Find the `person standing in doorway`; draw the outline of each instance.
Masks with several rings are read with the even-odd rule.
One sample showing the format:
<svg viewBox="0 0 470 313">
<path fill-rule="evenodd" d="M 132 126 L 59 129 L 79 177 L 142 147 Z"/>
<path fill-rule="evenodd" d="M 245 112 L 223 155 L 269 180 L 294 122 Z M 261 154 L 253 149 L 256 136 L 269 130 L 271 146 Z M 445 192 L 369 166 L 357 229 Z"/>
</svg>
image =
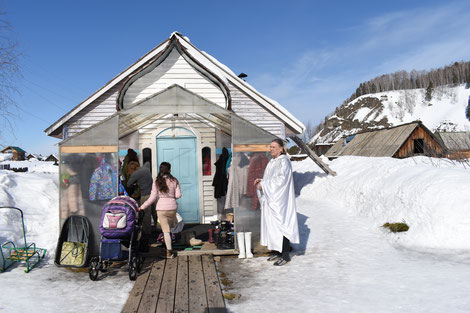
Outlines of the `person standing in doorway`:
<svg viewBox="0 0 470 313">
<path fill-rule="evenodd" d="M 282 140 L 276 139 L 270 143 L 270 153 L 272 158 L 267 165 L 262 179 L 255 179 L 254 183 L 257 189 L 261 210 L 260 241 L 261 245 L 267 246 L 272 252 L 268 260 L 273 261 L 275 266 L 281 266 L 290 261 L 289 251 L 291 250 L 290 243 L 299 243 L 299 237 L 293 178 L 291 162 L 286 154 Z"/>
<path fill-rule="evenodd" d="M 141 206 L 138 210 L 144 210 L 151 205 L 158 199 L 156 207 L 157 215 L 164 235 L 164 239 L 167 250 L 166 257 L 169 258 L 174 258 L 175 254 L 172 249 L 172 240 L 170 230 L 174 223 L 176 216 L 178 205 L 175 199 L 179 199 L 182 195 L 179 183 L 177 179 L 171 175 L 171 164 L 167 162 L 162 162 L 159 168 L 159 172 L 156 179 L 153 183 L 150 196 Z"/>
</svg>

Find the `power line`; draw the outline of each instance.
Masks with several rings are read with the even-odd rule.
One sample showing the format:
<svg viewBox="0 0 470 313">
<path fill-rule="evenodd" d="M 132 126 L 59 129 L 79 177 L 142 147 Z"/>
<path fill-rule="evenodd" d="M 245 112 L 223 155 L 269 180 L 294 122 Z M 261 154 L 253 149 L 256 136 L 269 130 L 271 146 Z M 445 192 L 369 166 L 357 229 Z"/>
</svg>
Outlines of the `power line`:
<svg viewBox="0 0 470 313">
<path fill-rule="evenodd" d="M 25 80 L 25 81 L 51 93 L 58 96 L 70 101 L 78 103 L 78 102 L 80 102 L 75 99 L 70 98 L 66 96 L 56 92 L 48 88 L 38 84 L 25 78 L 22 79 Z"/>
<path fill-rule="evenodd" d="M 75 84 L 69 84 L 65 82 L 70 81 L 50 71 L 36 62 L 28 64 L 27 68 L 26 66 L 24 71 L 28 72 L 33 75 L 43 77 L 47 77 L 43 74 L 48 74 L 49 77 L 47 79 L 51 81 L 57 85 L 62 85 L 63 89 L 67 88 L 70 91 L 74 92 L 77 96 L 81 98 L 83 96 L 76 92 L 82 87 L 80 87 Z M 90 90 L 81 90 L 84 94 L 88 94 Z M 30 66 L 35 67 L 38 69 L 37 71 L 33 69 L 29 68 L 28 67 Z"/>
<path fill-rule="evenodd" d="M 35 90 L 31 88 L 26 85 L 22 85 L 25 87 L 29 90 L 31 91 L 44 100 L 48 102 L 47 103 L 52 105 L 60 109 L 65 111 L 66 112 L 69 110 L 57 104 L 52 101 L 41 94 Z"/>
<path fill-rule="evenodd" d="M 47 121 L 40 117 L 34 114 L 29 111 L 24 110 L 21 106 L 18 106 L 18 109 L 24 113 L 25 113 L 33 117 L 38 119 L 39 120 L 48 124 L 50 124 L 50 121 Z"/>
</svg>

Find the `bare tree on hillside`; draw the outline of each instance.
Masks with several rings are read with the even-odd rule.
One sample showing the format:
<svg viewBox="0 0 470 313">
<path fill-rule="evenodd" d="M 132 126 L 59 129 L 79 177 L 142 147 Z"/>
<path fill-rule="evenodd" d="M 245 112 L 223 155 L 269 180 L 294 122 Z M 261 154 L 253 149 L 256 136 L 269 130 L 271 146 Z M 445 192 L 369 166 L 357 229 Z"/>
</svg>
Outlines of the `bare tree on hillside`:
<svg viewBox="0 0 470 313">
<path fill-rule="evenodd" d="M 305 129 L 303 133 L 302 133 L 300 137 L 307 145 L 311 139 L 315 134 L 315 130 L 314 127 L 310 121 L 309 120 L 305 126 Z"/>
<path fill-rule="evenodd" d="M 5 14 L 0 8 L 0 125 L 1 129 L 9 128 L 11 132 L 13 130 L 11 118 L 16 114 L 17 106 L 13 96 L 17 91 L 15 84 L 17 79 L 21 76 L 19 68 L 19 63 L 20 53 L 18 50 L 18 43 L 10 39 L 11 26 L 5 19 Z M 1 130 L 0 131 L 0 137 L 2 134 Z"/>
</svg>

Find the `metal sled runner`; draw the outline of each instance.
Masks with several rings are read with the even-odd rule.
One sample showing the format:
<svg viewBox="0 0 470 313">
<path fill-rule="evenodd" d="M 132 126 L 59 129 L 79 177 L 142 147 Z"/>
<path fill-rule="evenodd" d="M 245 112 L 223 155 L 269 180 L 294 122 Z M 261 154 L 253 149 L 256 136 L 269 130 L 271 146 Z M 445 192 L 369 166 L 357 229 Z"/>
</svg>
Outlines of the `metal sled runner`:
<svg viewBox="0 0 470 313">
<path fill-rule="evenodd" d="M 8 241 L 0 245 L 0 249 L 1 261 L 0 272 L 3 272 L 16 263 L 25 262 L 26 266 L 25 272 L 27 273 L 31 271 L 44 257 L 46 253 L 47 249 L 38 248 L 35 243 L 27 244 L 24 223 L 23 212 L 19 208 L 13 207 L 0 207 L 0 210 L 8 209 L 9 210 L 16 210 L 20 213 L 23 236 L 24 246 L 20 247 L 15 245 L 13 241 Z"/>
</svg>

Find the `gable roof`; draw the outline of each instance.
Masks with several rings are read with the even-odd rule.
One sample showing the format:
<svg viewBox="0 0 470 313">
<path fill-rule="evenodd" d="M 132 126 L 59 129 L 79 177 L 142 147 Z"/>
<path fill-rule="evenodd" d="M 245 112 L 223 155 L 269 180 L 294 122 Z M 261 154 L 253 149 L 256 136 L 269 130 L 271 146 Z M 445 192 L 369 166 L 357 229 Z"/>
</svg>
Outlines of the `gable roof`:
<svg viewBox="0 0 470 313">
<path fill-rule="evenodd" d="M 366 131 L 356 134 L 349 143 L 345 144 L 343 140 L 339 140 L 333 147 L 329 149 L 325 156 L 331 158 L 348 155 L 372 157 L 393 157 L 399 150 L 417 127 L 422 127 L 431 137 L 435 139 L 434 135 L 419 121 L 409 123 L 383 129 Z"/>
<path fill-rule="evenodd" d="M 6 147 L 6 148 L 2 150 L 2 152 L 8 150 L 8 149 L 12 149 L 16 151 L 21 153 L 22 152 L 26 153 L 26 151 L 18 147 L 14 146 L 10 146 Z"/>
<path fill-rule="evenodd" d="M 466 132 L 438 132 L 437 131 L 436 136 L 444 145 L 449 151 L 457 151 L 470 150 L 470 133 Z"/>
<path fill-rule="evenodd" d="M 244 92 L 269 111 L 275 115 L 293 130 L 298 133 L 304 132 L 305 126 L 277 102 L 263 95 L 250 85 L 238 77 L 227 67 L 208 54 L 201 51 L 191 44 L 188 39 L 177 32 L 173 32 L 169 38 L 153 49 L 146 54 L 111 80 L 101 88 L 95 92 L 82 102 L 51 125 L 45 131 L 48 136 L 62 126 L 75 115 L 85 108 L 102 95 L 118 84 L 127 82 L 140 72 L 144 70 L 156 61 L 170 48 L 172 44 L 176 45 L 186 53 L 191 59 L 194 62 L 217 78 L 218 82 L 225 85 L 224 88 L 229 97 L 228 83 L 232 84 Z M 117 101 L 119 102 L 122 97 L 118 96 Z M 123 90 L 121 89 L 120 95 Z"/>
</svg>

